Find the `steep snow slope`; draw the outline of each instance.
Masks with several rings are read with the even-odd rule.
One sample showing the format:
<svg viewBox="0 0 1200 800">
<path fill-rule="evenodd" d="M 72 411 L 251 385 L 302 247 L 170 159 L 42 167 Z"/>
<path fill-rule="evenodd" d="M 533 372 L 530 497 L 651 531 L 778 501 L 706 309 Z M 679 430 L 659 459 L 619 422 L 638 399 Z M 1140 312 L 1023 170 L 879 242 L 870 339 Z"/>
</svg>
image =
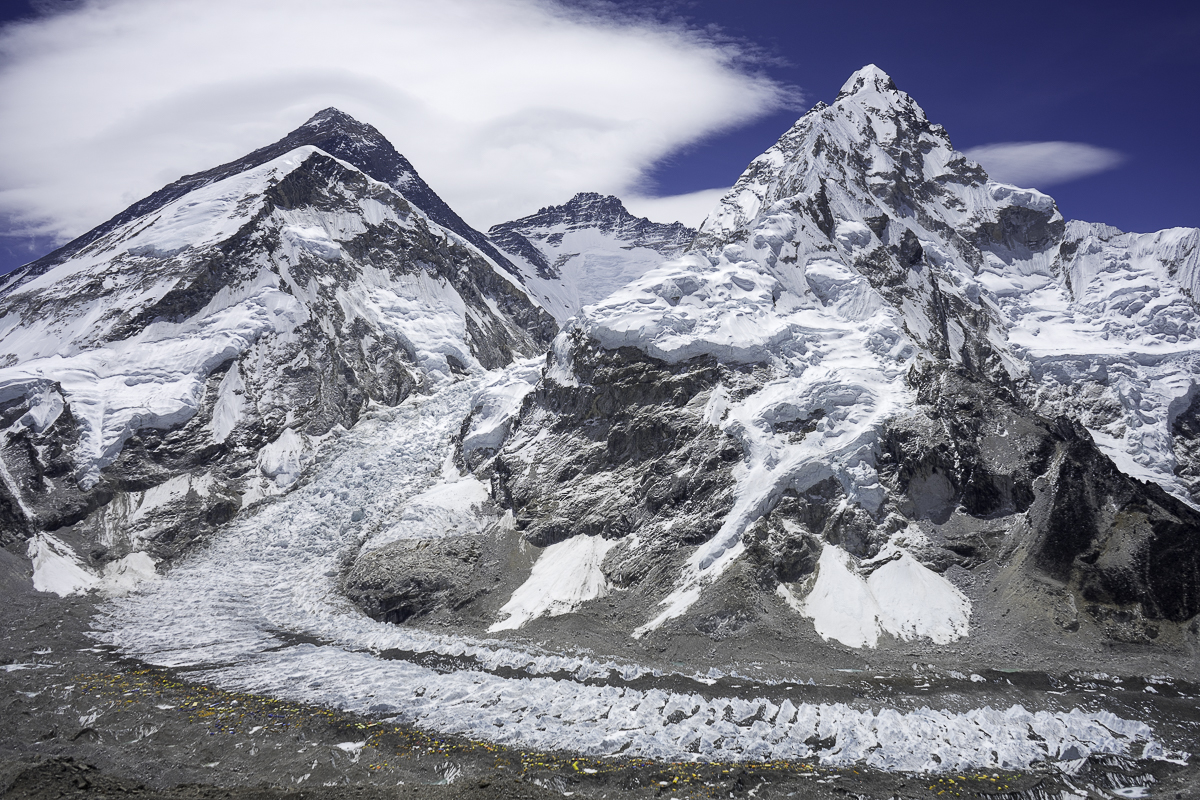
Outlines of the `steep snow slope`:
<svg viewBox="0 0 1200 800">
<path fill-rule="evenodd" d="M 1178 450 L 1173 428 L 1177 417 L 1194 401 L 1200 366 L 1196 297 L 1198 265 L 1200 261 L 1200 229 L 1173 229 L 1151 234 L 1124 234 L 1108 226 L 1073 222 L 1069 223 L 1051 270 L 999 281 L 994 273 L 980 276 L 1008 320 L 1010 348 L 1028 364 L 1030 385 L 1027 393 L 1044 413 L 1065 413 L 1084 424 L 1107 455 L 1126 473 L 1161 486 L 1196 505 L 1200 503 L 1195 483 L 1183 478 L 1200 467 L 1194 456 Z"/>
<path fill-rule="evenodd" d="M 1107 367 L 1118 369 L 1102 402 L 1092 397 L 1076 405 L 1076 416 L 1091 429 L 1102 449 L 1130 473 L 1188 497 L 1176 476 L 1170 436 L 1171 407 L 1189 398 L 1197 363 L 1195 286 L 1200 230 L 1181 229 L 1140 236 L 1079 222 L 1066 226 L 1049 196 L 988 181 L 982 170 L 954 151 L 941 126 L 929 124 L 920 108 L 875 67 L 852 75 L 833 108 L 813 110 L 753 164 L 700 230 L 698 243 L 714 258 L 730 245 L 743 245 L 743 254 L 770 268 L 793 258 L 815 292 L 822 255 L 831 247 L 904 314 L 904 323 L 920 345 L 955 364 L 995 375 L 995 358 L 1045 414 L 1065 409 L 1060 397 L 1078 382 L 1105 383 Z M 788 201 L 808 204 L 802 214 L 786 210 Z M 896 251 L 884 269 L 887 247 Z M 1105 409 L 1089 415 L 1084 404 Z"/>
<path fill-rule="evenodd" d="M 166 556 L 245 505 L 294 483 L 321 438 L 353 424 L 371 402 L 395 404 L 436 375 L 492 369 L 541 350 L 556 327 L 510 273 L 468 240 L 438 224 L 391 186 L 309 144 L 245 169 L 190 182 L 184 194 L 147 205 L 146 214 L 128 212 L 9 281 L 0 297 L 0 464 L 0 512 L 11 521 L 7 531 L 45 529 L 87 547 L 100 562 L 146 547 Z M 300 131 L 329 125 L 344 120 L 325 111 Z M 378 143 L 367 139 L 361 159 L 369 163 Z"/>
<path fill-rule="evenodd" d="M 533 215 L 492 227 L 487 234 L 519 268 L 524 285 L 561 323 L 667 259 L 680 255 L 692 242 L 696 232 L 680 223 L 662 224 L 631 215 L 617 197 L 581 192 L 564 205 L 543 208 Z"/>
<path fill-rule="evenodd" d="M 1139 236 L 1064 221 L 1049 196 L 990 181 L 883 71 L 868 66 L 851 77 L 832 106 L 818 105 L 752 164 L 699 230 L 694 249 L 590 307 L 556 342 L 546 374 L 513 423 L 502 448 L 462 449 L 463 464 L 490 481 L 527 540 L 542 548 L 585 534 L 619 540 L 605 556 L 604 571 L 629 608 L 655 608 L 632 632 L 641 637 L 687 614 L 673 633 L 723 636 L 760 618 L 764 602 L 784 603 L 811 618 L 824 639 L 871 645 L 878 629 L 896 638 L 956 639 L 977 628 L 1011 632 L 1024 623 L 1000 618 L 999 604 L 1019 603 L 1030 627 L 1051 639 L 1076 630 L 1144 642 L 1200 611 L 1200 515 L 1194 510 L 1195 450 L 1187 433 L 1196 418 L 1196 230 Z M 844 566 L 844 587 L 864 587 L 888 569 L 928 601 L 893 617 L 869 602 L 836 610 L 854 617 L 833 625 L 814 596 Z M 823 555 L 834 546 L 847 558 Z"/>
</svg>

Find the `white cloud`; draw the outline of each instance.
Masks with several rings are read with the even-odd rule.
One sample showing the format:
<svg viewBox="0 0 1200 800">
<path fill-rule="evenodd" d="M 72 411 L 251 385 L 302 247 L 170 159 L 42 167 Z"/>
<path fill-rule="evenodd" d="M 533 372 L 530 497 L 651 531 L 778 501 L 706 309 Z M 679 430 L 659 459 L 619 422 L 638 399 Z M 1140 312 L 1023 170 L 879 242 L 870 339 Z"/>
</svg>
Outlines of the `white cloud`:
<svg viewBox="0 0 1200 800">
<path fill-rule="evenodd" d="M 4 28 L 0 42 L 0 215 L 27 231 L 66 237 L 77 235 L 182 174 L 206 169 L 275 140 L 330 104 L 380 129 L 449 203 L 478 228 L 563 202 L 580 189 L 629 195 L 652 163 L 681 146 L 791 102 L 788 89 L 744 67 L 737 52 L 698 34 L 648 21 L 591 15 L 542 0 L 86 0 L 73 10 Z"/>
<path fill-rule="evenodd" d="M 1043 188 L 1100 173 L 1118 166 L 1125 158 L 1115 151 L 1083 143 L 1051 141 L 1047 142 L 1014 142 L 987 144 L 965 150 L 965 155 L 983 166 L 993 180 L 1023 187 Z"/>
<path fill-rule="evenodd" d="M 677 221 L 694 228 L 698 227 L 710 211 L 714 209 L 720 199 L 729 191 L 728 187 L 704 190 L 680 195 L 654 198 L 634 195 L 623 199 L 626 208 L 635 215 L 645 217 L 657 222 L 669 223 Z"/>
</svg>

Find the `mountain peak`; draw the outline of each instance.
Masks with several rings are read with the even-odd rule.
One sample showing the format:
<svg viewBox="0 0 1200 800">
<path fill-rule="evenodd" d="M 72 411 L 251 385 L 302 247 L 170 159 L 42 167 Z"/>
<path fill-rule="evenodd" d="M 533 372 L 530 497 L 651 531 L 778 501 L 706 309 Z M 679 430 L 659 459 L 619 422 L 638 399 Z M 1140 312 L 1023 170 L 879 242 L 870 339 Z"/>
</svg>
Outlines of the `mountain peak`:
<svg viewBox="0 0 1200 800">
<path fill-rule="evenodd" d="M 891 76 L 874 64 L 868 64 L 853 73 L 839 91 L 838 98 L 858 93 L 865 90 L 881 92 L 886 91 L 895 91 L 897 88 Z"/>
<path fill-rule="evenodd" d="M 618 197 L 611 195 L 604 195 L 594 192 L 579 192 L 566 203 L 560 209 L 592 216 L 607 215 L 625 215 L 629 213 L 623 203 Z"/>
<path fill-rule="evenodd" d="M 335 107 L 328 107 L 317 112 L 304 123 L 300 128 L 315 127 L 319 127 L 328 123 L 341 124 L 351 124 L 362 127 L 362 123 L 350 115 Z"/>
<path fill-rule="evenodd" d="M 531 267 L 523 281 L 561 323 L 578 312 L 582 306 L 595 302 L 664 260 L 677 257 L 691 244 L 696 231 L 680 223 L 657 223 L 630 213 L 618 197 L 594 192 L 579 192 L 564 204 L 544 207 L 531 215 L 493 226 L 487 234 L 501 249 L 526 261 Z"/>
<path fill-rule="evenodd" d="M 680 223 L 662 224 L 631 214 L 619 197 L 595 192 L 579 192 L 566 202 L 560 205 L 542 207 L 534 214 L 494 226 L 488 233 L 494 238 L 503 231 L 512 230 L 528 231 L 539 228 L 549 228 L 556 225 L 579 226 L 596 226 L 605 231 L 620 230 L 627 234 L 634 230 L 641 232 L 647 229 L 670 229 L 674 238 L 685 239 L 689 242 L 693 231 Z"/>
<path fill-rule="evenodd" d="M 355 159 L 346 157 L 353 151 L 381 149 L 388 152 L 387 162 L 396 162 L 398 158 L 404 162 L 399 172 L 407 173 L 412 171 L 412 166 L 399 153 L 395 153 L 393 146 L 377 128 L 361 121 L 335 107 L 328 107 L 316 113 L 300 126 L 289 133 L 281 142 L 288 143 L 298 142 L 318 146 L 353 163 Z M 383 175 L 371 175 L 377 179 L 395 184 L 400 174 L 395 169 L 398 163 L 389 163 L 385 168 L 383 164 L 375 165 L 384 168 Z M 331 152 L 330 147 L 340 148 L 345 151 L 345 156 Z"/>
<path fill-rule="evenodd" d="M 606 195 L 596 192 L 584 191 L 586 192 L 579 192 L 568 201 L 567 205 L 589 203 L 607 199 L 620 202 L 619 198 L 612 195 Z"/>
<path fill-rule="evenodd" d="M 376 127 L 362 122 L 335 107 L 328 107 L 319 111 L 283 138 L 236 160 L 203 172 L 185 176 L 136 203 L 105 223 L 50 254 L 22 268 L 18 282 L 6 284 L 10 288 L 63 262 L 93 241 L 123 224 L 152 212 L 193 190 L 266 163 L 298 147 L 311 146 L 350 164 L 373 179 L 392 186 L 436 223 L 468 240 L 507 271 L 515 275 L 517 269 L 486 238 L 458 216 L 423 180 L 412 165 Z"/>
</svg>

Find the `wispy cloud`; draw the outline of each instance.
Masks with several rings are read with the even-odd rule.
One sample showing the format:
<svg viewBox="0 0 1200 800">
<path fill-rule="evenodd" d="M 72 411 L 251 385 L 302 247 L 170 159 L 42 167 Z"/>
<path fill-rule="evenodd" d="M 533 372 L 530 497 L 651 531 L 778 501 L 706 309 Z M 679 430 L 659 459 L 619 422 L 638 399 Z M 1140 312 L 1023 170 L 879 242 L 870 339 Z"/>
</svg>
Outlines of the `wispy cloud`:
<svg viewBox="0 0 1200 800">
<path fill-rule="evenodd" d="M 654 221 L 668 223 L 677 221 L 692 227 L 698 227 L 704 219 L 717 205 L 720 199 L 729 191 L 729 187 L 703 190 L 680 195 L 661 197 L 649 197 L 634 195 L 624 198 L 624 203 L 629 211 L 636 215 L 646 217 Z"/>
<path fill-rule="evenodd" d="M 1114 168 L 1122 163 L 1124 156 L 1116 151 L 1084 143 L 1050 141 L 1046 142 L 1012 142 L 988 144 L 964 150 L 965 155 L 983 166 L 993 180 L 1023 187 L 1043 188 L 1100 173 Z"/>
<path fill-rule="evenodd" d="M 219 0 L 81 0 L 45 17 L 9 26 L 0 36 L 0 196 L 0 213 L 33 232 L 61 237 L 75 236 L 179 175 L 212 167 L 277 138 L 330 104 L 380 128 L 450 204 L 478 227 L 523 215 L 583 190 L 630 194 L 649 166 L 678 147 L 795 101 L 787 88 L 754 71 L 733 44 L 656 20 L 573 9 L 545 0 Z"/>
</svg>

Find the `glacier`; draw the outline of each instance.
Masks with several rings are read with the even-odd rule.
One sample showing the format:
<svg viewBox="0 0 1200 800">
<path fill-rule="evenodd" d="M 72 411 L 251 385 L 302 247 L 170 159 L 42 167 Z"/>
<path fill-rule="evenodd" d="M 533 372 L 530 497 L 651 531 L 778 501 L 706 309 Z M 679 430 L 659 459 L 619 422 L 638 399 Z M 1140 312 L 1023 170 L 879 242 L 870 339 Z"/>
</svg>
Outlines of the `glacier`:
<svg viewBox="0 0 1200 800">
<path fill-rule="evenodd" d="M 760 760 L 815 757 L 827 765 L 863 763 L 885 769 L 920 772 L 988 768 L 1018 769 L 1064 752 L 1133 754 L 1158 744 L 1148 724 L 1076 709 L 1030 711 L 1019 705 L 954 712 L 926 707 L 906 712 L 848 706 L 628 688 L 593 682 L 596 678 L 655 674 L 628 662 L 598 662 L 582 654 L 538 653 L 491 639 L 425 632 L 366 619 L 337 589 L 339 558 L 370 535 L 365 520 L 378 518 L 441 481 L 456 418 L 466 412 L 475 380 L 445 381 L 432 395 L 410 398 L 396 408 L 374 410 L 322 452 L 313 480 L 265 503 L 152 586 L 105 604 L 98 624 L 100 639 L 152 664 L 190 668 L 194 678 L 231 688 L 337 707 L 514 746 L 665 759 Z M 477 668 L 439 671 L 409 661 L 380 658 L 389 649 L 473 658 Z M 821 752 L 805 742 L 814 737 L 835 737 L 837 746 Z M 501 677 L 491 671 L 504 665 L 527 672 L 528 677 Z M 296 633 L 321 643 L 296 644 Z"/>
</svg>

